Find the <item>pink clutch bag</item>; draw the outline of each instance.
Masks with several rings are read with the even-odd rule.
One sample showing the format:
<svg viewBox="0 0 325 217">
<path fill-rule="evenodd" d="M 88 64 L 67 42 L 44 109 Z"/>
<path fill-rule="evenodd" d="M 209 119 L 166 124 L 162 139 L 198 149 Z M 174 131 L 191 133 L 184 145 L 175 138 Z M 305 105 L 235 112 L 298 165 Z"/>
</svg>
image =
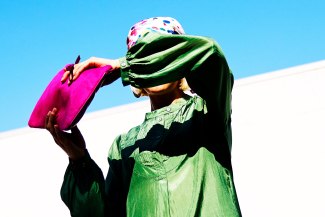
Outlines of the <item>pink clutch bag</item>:
<svg viewBox="0 0 325 217">
<path fill-rule="evenodd" d="M 58 125 L 61 130 L 69 130 L 80 121 L 94 97 L 98 89 L 103 85 L 105 77 L 112 69 L 110 65 L 102 67 L 85 70 L 78 78 L 69 85 L 67 81 L 65 83 L 61 83 L 61 78 L 64 73 L 64 69 L 63 69 L 57 73 L 48 85 L 39 99 L 32 112 L 28 124 L 31 128 L 45 128 L 45 121 L 47 113 L 55 107 L 58 109 L 57 121 Z M 66 68 L 73 67 L 73 64 L 67 64 Z"/>
</svg>

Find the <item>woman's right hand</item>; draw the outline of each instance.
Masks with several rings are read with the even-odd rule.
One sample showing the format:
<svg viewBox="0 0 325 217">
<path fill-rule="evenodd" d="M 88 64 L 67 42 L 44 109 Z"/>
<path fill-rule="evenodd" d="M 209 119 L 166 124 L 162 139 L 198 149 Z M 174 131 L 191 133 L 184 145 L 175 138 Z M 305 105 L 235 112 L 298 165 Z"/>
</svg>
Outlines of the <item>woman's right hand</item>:
<svg viewBox="0 0 325 217">
<path fill-rule="evenodd" d="M 46 120 L 45 127 L 51 134 L 55 142 L 66 152 L 70 159 L 74 161 L 79 159 L 86 155 L 86 145 L 83 137 L 77 126 L 76 126 L 71 129 L 71 133 L 65 132 L 60 130 L 56 121 L 57 111 L 56 107 L 51 110 L 53 111 L 49 111 L 46 117 Z"/>
<path fill-rule="evenodd" d="M 113 69 L 113 70 L 117 70 L 120 68 L 120 64 L 118 59 L 113 60 L 113 59 L 100 58 L 96 57 L 92 57 L 84 61 L 74 65 L 73 75 L 71 79 L 73 81 L 72 82 L 78 78 L 82 72 L 86 70 L 86 69 L 102 67 L 102 66 L 111 65 Z M 69 78 L 70 72 L 66 70 L 61 79 L 62 84 L 63 83 L 67 80 L 69 85 L 71 82 Z"/>
</svg>

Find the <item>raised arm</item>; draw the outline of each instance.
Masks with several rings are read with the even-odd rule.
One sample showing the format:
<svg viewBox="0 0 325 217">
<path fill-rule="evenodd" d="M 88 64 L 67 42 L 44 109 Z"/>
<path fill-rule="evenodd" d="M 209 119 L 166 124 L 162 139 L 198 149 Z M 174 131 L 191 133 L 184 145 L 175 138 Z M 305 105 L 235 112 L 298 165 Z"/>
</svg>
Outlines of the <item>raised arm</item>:
<svg viewBox="0 0 325 217">
<path fill-rule="evenodd" d="M 69 158 L 69 164 L 66 171 L 63 184 L 61 190 L 61 198 L 70 210 L 71 216 L 78 217 L 84 217 L 88 216 L 99 217 L 104 217 L 104 191 L 105 181 L 101 170 L 90 157 L 87 151 L 84 139 L 77 127 L 71 128 L 71 133 L 62 131 L 58 127 L 56 120 L 57 111 L 55 108 L 48 113 L 46 120 L 46 128 L 51 134 L 55 142 L 65 151 Z"/>
<path fill-rule="evenodd" d="M 122 80 L 124 85 L 130 84 L 136 87 L 149 87 L 158 85 L 169 82 L 175 81 L 185 77 L 191 89 L 204 99 L 206 100 L 208 105 L 225 121 L 229 118 L 231 111 L 230 103 L 231 99 L 231 92 L 233 84 L 233 76 L 222 51 L 219 45 L 212 39 L 206 37 L 185 35 L 168 35 L 150 32 L 141 39 L 128 52 L 126 56 L 120 59 L 121 73 Z"/>
</svg>

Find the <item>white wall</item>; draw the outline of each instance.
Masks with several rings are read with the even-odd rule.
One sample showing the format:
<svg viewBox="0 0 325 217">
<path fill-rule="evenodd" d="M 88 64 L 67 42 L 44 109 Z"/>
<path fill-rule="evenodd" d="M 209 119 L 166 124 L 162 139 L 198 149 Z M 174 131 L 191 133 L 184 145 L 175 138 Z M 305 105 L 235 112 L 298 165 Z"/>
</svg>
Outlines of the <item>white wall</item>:
<svg viewBox="0 0 325 217">
<path fill-rule="evenodd" d="M 0 134 L 0 169 L 1 173 L 0 186 L 0 217 L 15 217 L 19 216 L 30 217 L 70 216 L 68 210 L 60 198 L 60 189 L 68 160 L 65 153 L 54 143 L 50 134 L 45 130 L 39 129 L 24 128 L 6 132 Z M 110 145 L 115 136 L 136 125 L 144 120 L 144 113 L 150 109 L 149 101 L 143 101 L 138 103 L 132 104 L 92 113 L 86 114 L 78 125 L 87 143 L 87 147 L 92 157 L 102 169 L 105 177 L 108 169 L 107 158 L 107 153 Z"/>
<path fill-rule="evenodd" d="M 325 127 L 325 61 L 314 63 L 252 77 L 236 80 L 233 95 L 233 165 L 237 190 L 242 210 L 244 216 L 254 217 L 281 216 L 325 216 L 325 209 L 322 196 L 325 195 L 325 176 L 323 170 L 325 163 L 325 140 L 323 134 Z M 45 130 L 22 128 L 0 134 L 0 169 L 1 173 L 0 186 L 0 217 L 23 216 L 27 217 L 48 216 L 69 216 L 69 212 L 61 200 L 59 193 L 64 173 L 68 160 L 63 151 L 53 142 L 51 137 Z M 140 102 L 92 113 L 87 113 L 78 126 L 85 137 L 89 151 L 106 175 L 108 167 L 106 160 L 108 148 L 116 135 L 141 122 L 144 118 L 144 113 L 148 111 L 150 107 L 148 101 Z"/>
<path fill-rule="evenodd" d="M 268 217 L 291 216 L 311 217 L 325 216 L 324 196 L 325 192 L 325 174 L 324 170 L 325 160 L 325 140 L 324 136 L 325 124 L 325 61 L 320 62 L 253 77 L 236 81 L 236 86 L 234 90 L 233 111 L 233 161 L 235 176 L 240 202 L 244 216 Z"/>
</svg>

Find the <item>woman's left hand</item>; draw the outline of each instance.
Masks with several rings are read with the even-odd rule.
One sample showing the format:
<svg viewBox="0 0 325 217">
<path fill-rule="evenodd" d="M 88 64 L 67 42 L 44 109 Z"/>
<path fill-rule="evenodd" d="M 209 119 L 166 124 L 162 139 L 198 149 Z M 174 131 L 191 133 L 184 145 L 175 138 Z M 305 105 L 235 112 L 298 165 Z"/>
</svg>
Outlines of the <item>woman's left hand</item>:
<svg viewBox="0 0 325 217">
<path fill-rule="evenodd" d="M 49 131 L 53 138 L 56 144 L 61 147 L 72 160 L 77 160 L 81 158 L 85 155 L 86 149 L 86 144 L 84 139 L 82 135 L 77 126 L 75 126 L 71 129 L 71 133 L 65 132 L 60 130 L 58 125 L 56 121 L 56 117 L 58 112 L 56 108 L 54 108 L 50 111 L 49 111 L 46 117 L 45 128 Z"/>
<path fill-rule="evenodd" d="M 92 57 L 80 63 L 74 65 L 74 68 L 72 77 L 69 80 L 70 73 L 71 72 L 66 70 L 61 79 L 62 84 L 63 83 L 67 80 L 68 80 L 68 84 L 70 84 L 79 77 L 82 72 L 88 69 L 92 68 L 96 68 L 108 65 L 111 65 L 114 71 L 120 68 L 120 64 L 118 59 L 113 60 L 113 59 L 100 58 L 96 57 Z"/>
</svg>

